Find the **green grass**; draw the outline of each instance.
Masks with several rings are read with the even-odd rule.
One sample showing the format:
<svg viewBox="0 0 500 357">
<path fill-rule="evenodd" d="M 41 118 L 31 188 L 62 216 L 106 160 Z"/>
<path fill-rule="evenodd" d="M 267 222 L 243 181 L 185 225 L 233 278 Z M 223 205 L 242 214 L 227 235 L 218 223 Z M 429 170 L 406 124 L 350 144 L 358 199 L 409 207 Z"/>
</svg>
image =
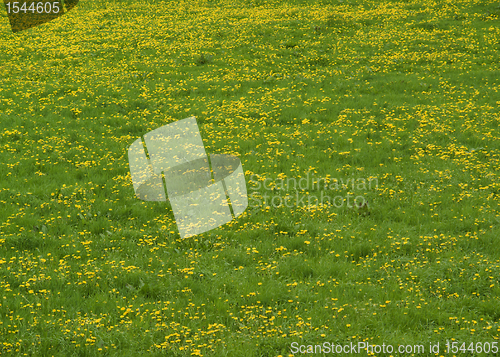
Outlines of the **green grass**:
<svg viewBox="0 0 500 357">
<path fill-rule="evenodd" d="M 0 354 L 7 356 L 290 356 L 292 341 L 301 345 L 367 343 L 378 345 L 425 345 L 440 343 L 440 355 L 481 355 L 473 352 L 444 353 L 445 341 L 500 343 L 500 162 L 499 1 L 323 1 L 314 5 L 304 1 L 210 1 L 180 2 L 83 1 L 59 19 L 12 35 L 4 9 L 0 22 L 0 123 Z M 237 155 L 242 161 L 251 198 L 246 212 L 226 225 L 191 238 L 180 239 L 169 202 L 144 202 L 135 198 L 128 165 L 127 146 L 149 130 L 195 115 L 207 152 Z M 314 204 L 321 194 L 345 197 L 363 196 L 370 208 Z M 306 189 L 279 186 L 280 180 L 308 178 Z M 356 180 L 378 182 L 370 187 L 341 185 Z M 313 187 L 312 179 L 327 180 L 330 190 Z M 277 207 L 288 196 L 292 205 Z"/>
</svg>

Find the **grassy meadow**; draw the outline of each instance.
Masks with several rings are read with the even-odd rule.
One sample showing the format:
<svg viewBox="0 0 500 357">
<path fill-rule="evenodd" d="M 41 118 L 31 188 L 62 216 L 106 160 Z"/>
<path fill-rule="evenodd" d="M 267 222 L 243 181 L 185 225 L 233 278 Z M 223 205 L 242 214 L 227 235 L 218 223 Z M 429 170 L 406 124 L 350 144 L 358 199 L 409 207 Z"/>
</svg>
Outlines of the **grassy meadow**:
<svg viewBox="0 0 500 357">
<path fill-rule="evenodd" d="M 394 353 L 360 351 L 359 355 L 388 356 L 472 356 L 496 354 L 478 352 L 478 346 L 500 344 L 500 2 L 489 0 L 434 0 L 379 1 L 343 0 L 127 1 L 81 0 L 73 10 L 52 22 L 13 34 L 3 4 L 0 15 L 0 356 L 185 356 L 284 357 L 293 355 L 292 343 L 303 345 L 367 343 L 394 346 Z M 181 240 L 169 202 L 144 202 L 135 197 L 128 166 L 128 146 L 147 131 L 195 115 L 207 153 L 238 155 L 244 168 L 250 205 L 242 215 L 222 227 Z M 362 199 L 369 205 L 360 209 L 315 199 L 323 195 Z M 425 353 L 398 353 L 397 345 L 424 345 Z M 461 350 L 445 351 L 445 342 L 457 342 Z M 280 184 L 303 179 L 307 187 Z M 430 352 L 429 344 L 440 344 L 440 352 Z"/>
</svg>

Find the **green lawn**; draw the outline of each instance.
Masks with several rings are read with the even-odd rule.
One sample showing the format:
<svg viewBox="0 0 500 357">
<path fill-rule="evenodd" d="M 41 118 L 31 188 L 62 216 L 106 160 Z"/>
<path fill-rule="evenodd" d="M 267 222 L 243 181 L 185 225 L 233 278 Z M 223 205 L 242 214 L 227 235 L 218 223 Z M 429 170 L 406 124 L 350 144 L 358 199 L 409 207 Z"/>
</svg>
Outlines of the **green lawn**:
<svg viewBox="0 0 500 357">
<path fill-rule="evenodd" d="M 359 0 L 305 1 L 100 1 L 81 0 L 72 11 L 46 24 L 13 34 L 3 5 L 0 11 L 0 356 L 184 356 L 285 357 L 298 351 L 292 346 L 356 345 L 393 346 L 395 352 L 374 350 L 373 356 L 491 356 L 500 343 L 500 7 L 499 1 L 363 1 Z M 250 205 L 243 214 L 225 226 L 181 240 L 169 202 L 144 202 L 135 197 L 128 166 L 128 146 L 147 131 L 195 115 L 207 153 L 238 155 L 246 177 Z M 399 346 L 424 346 L 424 353 L 398 353 Z M 446 341 L 455 342 L 456 352 L 445 350 Z M 440 343 L 439 354 L 428 347 Z M 483 344 L 491 353 L 477 353 Z M 362 208 L 350 207 L 355 197 Z M 319 202 L 327 195 L 333 202 Z"/>
</svg>

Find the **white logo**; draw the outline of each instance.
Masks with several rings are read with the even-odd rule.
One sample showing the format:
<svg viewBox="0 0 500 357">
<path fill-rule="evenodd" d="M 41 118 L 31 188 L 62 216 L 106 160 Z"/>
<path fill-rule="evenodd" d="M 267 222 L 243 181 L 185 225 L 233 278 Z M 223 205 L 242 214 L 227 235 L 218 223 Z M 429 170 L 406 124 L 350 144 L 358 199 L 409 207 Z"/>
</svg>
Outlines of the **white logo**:
<svg viewBox="0 0 500 357">
<path fill-rule="evenodd" d="M 144 134 L 144 146 L 141 138 L 137 139 L 128 149 L 130 171 L 136 196 L 144 201 L 166 201 L 165 189 L 171 204 L 181 237 L 185 238 L 205 232 L 229 222 L 244 212 L 248 205 L 246 184 L 242 166 L 238 157 L 230 155 L 213 155 L 207 156 L 195 117 L 191 117 L 161 127 Z"/>
</svg>

